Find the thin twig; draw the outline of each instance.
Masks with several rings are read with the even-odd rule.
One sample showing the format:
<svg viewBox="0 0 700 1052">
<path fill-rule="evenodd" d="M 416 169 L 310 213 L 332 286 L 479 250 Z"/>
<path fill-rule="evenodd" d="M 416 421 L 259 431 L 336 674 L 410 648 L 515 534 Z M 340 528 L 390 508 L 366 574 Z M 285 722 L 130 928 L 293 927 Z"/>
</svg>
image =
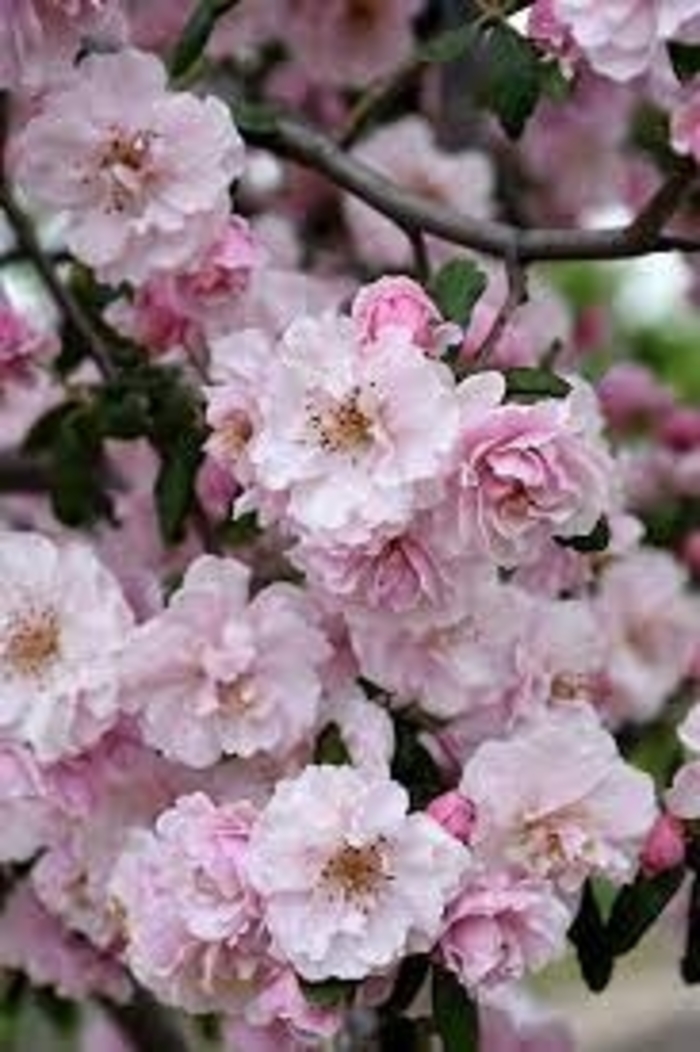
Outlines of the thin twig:
<svg viewBox="0 0 700 1052">
<path fill-rule="evenodd" d="M 18 203 L 5 178 L 0 178 L 0 207 L 5 213 L 14 233 L 19 249 L 33 265 L 62 315 L 68 321 L 84 340 L 90 356 L 104 378 L 113 378 L 116 372 L 106 344 L 81 306 L 57 275 L 53 262 L 43 249 L 35 233 L 32 222 Z"/>
<path fill-rule="evenodd" d="M 395 222 L 404 231 L 416 230 L 497 258 L 516 259 L 522 264 L 538 261 L 571 260 L 611 260 L 639 257 L 655 252 L 685 251 L 700 252 L 700 240 L 663 234 L 646 223 L 591 230 L 546 228 L 524 229 L 505 223 L 477 219 L 425 199 L 398 186 L 358 159 L 338 147 L 331 137 L 290 115 L 278 115 L 271 127 L 248 128 L 245 134 L 251 144 L 261 146 L 323 174 L 338 186 L 358 197 Z M 672 188 L 667 191 L 662 190 L 665 214 L 670 216 L 674 200 L 676 208 L 681 198 L 676 176 L 672 176 Z M 691 184 L 683 179 L 683 194 Z"/>
<path fill-rule="evenodd" d="M 473 358 L 474 363 L 482 365 L 486 363 L 496 348 L 507 326 L 516 310 L 527 301 L 527 276 L 526 271 L 521 262 L 516 258 L 508 258 L 505 262 L 505 267 L 507 283 L 507 291 L 503 303 L 498 311 L 488 332 Z"/>
</svg>

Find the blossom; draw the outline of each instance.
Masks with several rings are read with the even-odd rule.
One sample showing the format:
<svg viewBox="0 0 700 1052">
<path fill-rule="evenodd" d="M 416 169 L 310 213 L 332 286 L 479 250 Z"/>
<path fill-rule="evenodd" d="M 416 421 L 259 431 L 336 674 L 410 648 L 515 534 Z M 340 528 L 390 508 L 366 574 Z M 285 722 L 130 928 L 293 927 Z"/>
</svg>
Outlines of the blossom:
<svg viewBox="0 0 700 1052">
<path fill-rule="evenodd" d="M 645 842 L 641 856 L 641 862 L 642 868 L 646 875 L 653 876 L 681 865 L 684 860 L 686 851 L 684 832 L 682 824 L 677 817 L 669 813 L 662 813 L 657 819 L 650 831 Z"/>
<path fill-rule="evenodd" d="M 435 203 L 446 206 L 478 218 L 488 218 L 492 210 L 493 173 L 486 155 L 475 150 L 447 153 L 436 146 L 431 128 L 427 121 L 417 116 L 408 116 L 392 124 L 379 128 L 352 150 L 355 157 L 402 188 Z M 372 267 L 404 268 L 413 262 L 409 241 L 394 223 L 354 196 L 347 196 L 344 202 L 345 214 L 355 247 L 362 260 Z M 432 250 L 444 254 L 445 246 L 432 237 L 429 241 Z"/>
<path fill-rule="evenodd" d="M 23 316 L 15 310 L 6 298 L 0 292 L 0 394 L 7 385 L 17 383 L 31 383 L 35 378 L 37 367 L 47 358 L 58 351 L 59 342 L 53 334 L 36 331 Z"/>
<path fill-rule="evenodd" d="M 204 793 L 195 793 L 181 798 L 158 818 L 154 829 L 133 831 L 115 868 L 109 888 L 117 915 L 121 917 L 126 941 L 125 957 L 134 975 L 166 1002 L 193 1012 L 237 1010 L 252 993 L 251 986 L 265 947 L 256 896 L 247 879 L 245 861 L 255 810 L 244 802 L 217 807 Z"/>
<path fill-rule="evenodd" d="M 476 815 L 473 803 L 456 790 L 452 790 L 437 797 L 431 802 L 426 810 L 428 815 L 440 824 L 444 829 L 461 842 L 468 845 L 474 827 Z"/>
<path fill-rule="evenodd" d="M 130 49 L 113 54 L 87 56 L 64 89 L 52 93 L 39 114 L 31 120 L 16 139 L 16 178 L 28 195 L 39 204 L 67 216 L 67 244 L 77 257 L 96 269 L 102 280 L 142 282 L 155 271 L 178 268 L 189 263 L 224 230 L 229 209 L 228 186 L 243 170 L 243 146 L 225 105 L 217 99 L 167 91 L 165 67 L 154 57 Z"/>
<path fill-rule="evenodd" d="M 609 565 L 602 576 L 599 593 L 593 605 L 606 645 L 605 677 L 607 686 L 606 706 L 616 719 L 643 720 L 653 718 L 666 700 L 688 672 L 697 642 L 700 608 L 695 598 L 686 592 L 687 581 L 682 567 L 669 553 L 640 549 Z"/>
<path fill-rule="evenodd" d="M 40 762 L 49 762 L 80 751 L 94 743 L 118 720 L 120 714 L 117 659 L 132 625 L 132 616 L 114 579 L 84 544 L 74 543 L 60 548 L 36 533 L 5 533 L 0 536 L 0 575 L 4 583 L 0 605 L 0 724 L 5 735 L 31 746 Z"/>
<path fill-rule="evenodd" d="M 505 567 L 532 560 L 553 535 L 565 537 L 588 534 L 612 504 L 611 477 L 615 468 L 600 436 L 600 421 L 588 389 L 578 385 L 566 398 L 545 400 L 531 405 L 501 404 L 505 386 L 501 376 L 492 372 L 464 382 L 461 389 L 464 407 L 458 464 L 453 483 L 456 521 L 455 527 L 464 542 L 480 548 Z"/>
<path fill-rule="evenodd" d="M 396 328 L 405 331 L 413 344 L 424 349 L 429 354 L 440 355 L 452 343 L 460 342 L 461 332 L 458 326 L 444 322 L 435 304 L 419 284 L 408 277 L 399 275 L 383 277 L 361 288 L 356 295 L 351 306 L 351 316 L 356 325 L 360 341 L 370 347 L 377 342 L 384 330 Z"/>
<path fill-rule="evenodd" d="M 49 840 L 53 831 L 56 816 L 51 805 L 48 788 L 42 772 L 29 749 L 11 741 L 0 741 L 0 815 L 2 822 L 2 836 L 0 840 L 0 862 L 23 862 L 32 858 Z"/>
<path fill-rule="evenodd" d="M 596 71 L 615 80 L 626 81 L 648 70 L 661 44 L 672 37 L 692 17 L 700 12 L 699 0 L 608 0 L 604 5 L 595 0 L 553 0 L 552 7 L 554 15 L 570 30 L 573 39 Z"/>
<path fill-rule="evenodd" d="M 136 711 L 145 741 L 171 758 L 195 767 L 209 766 L 227 754 L 249 757 L 262 754 L 284 758 L 308 736 L 316 721 L 322 689 L 321 668 L 331 653 L 309 602 L 299 589 L 283 583 L 273 584 L 248 601 L 248 570 L 236 560 L 203 555 L 192 563 L 167 609 L 137 629 L 124 656 L 124 688 L 128 703 Z"/>
<path fill-rule="evenodd" d="M 655 818 L 654 789 L 649 776 L 627 765 L 619 756 L 614 740 L 589 710 L 577 706 L 565 711 L 553 712 L 505 740 L 483 742 L 465 766 L 459 790 L 476 805 L 476 824 L 472 843 L 478 856 L 523 867 L 527 872 L 553 881 L 565 891 L 575 892 L 589 875 L 597 874 L 619 883 L 631 878 L 639 849 Z"/>
<path fill-rule="evenodd" d="M 375 778 L 349 767 L 309 766 L 298 777 L 281 781 L 251 834 L 249 874 L 264 903 L 264 916 L 277 948 L 303 978 L 316 982 L 328 978 L 359 979 L 390 967 L 406 953 L 428 950 L 436 939 L 445 907 L 469 861 L 468 851 L 428 816 L 407 813 L 408 799 L 404 788 L 387 778 Z"/>
<path fill-rule="evenodd" d="M 465 887 L 450 906 L 439 945 L 439 956 L 448 969 L 454 972 L 468 989 L 496 986 L 522 978 L 526 973 L 538 971 L 565 952 L 567 932 L 572 919 L 570 911 L 554 893 L 552 886 L 546 881 L 531 877 L 520 877 L 506 871 L 498 871 L 467 882 Z"/>
<path fill-rule="evenodd" d="M 123 970 L 115 959 L 94 949 L 86 940 L 72 933 L 43 908 L 26 882 L 22 882 L 11 893 L 0 915 L 0 965 L 5 969 L 24 972 L 35 986 L 52 986 L 60 996 L 80 1000 L 97 994 L 120 1002 L 129 999 L 132 985 Z"/>
<path fill-rule="evenodd" d="M 453 382 L 447 366 L 427 359 L 402 330 L 384 331 L 370 350 L 359 344 L 351 320 L 327 314 L 319 318 L 301 318 L 287 329 L 270 370 L 268 385 L 261 398 L 262 425 L 251 441 L 248 451 L 258 486 L 287 499 L 285 515 L 298 530 L 331 535 L 346 541 L 364 540 L 377 527 L 406 521 L 420 499 L 419 486 L 435 482 L 446 469 L 458 426 L 458 408 Z"/>
<path fill-rule="evenodd" d="M 696 91 L 676 107 L 672 115 L 671 136 L 672 144 L 675 150 L 682 154 L 688 154 L 697 159 L 700 155 L 700 95 Z"/>
</svg>

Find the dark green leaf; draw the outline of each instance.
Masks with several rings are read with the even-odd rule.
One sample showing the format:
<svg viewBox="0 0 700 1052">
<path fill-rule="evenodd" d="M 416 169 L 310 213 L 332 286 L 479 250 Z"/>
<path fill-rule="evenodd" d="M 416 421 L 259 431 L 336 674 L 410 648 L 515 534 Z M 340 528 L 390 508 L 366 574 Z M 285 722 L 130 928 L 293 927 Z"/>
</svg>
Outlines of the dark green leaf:
<svg viewBox="0 0 700 1052">
<path fill-rule="evenodd" d="M 472 48 L 478 40 L 478 29 L 471 23 L 452 29 L 445 30 L 425 42 L 417 51 L 417 58 L 421 61 L 427 63 L 448 63 L 454 61 Z"/>
<path fill-rule="evenodd" d="M 610 546 L 611 534 L 609 523 L 606 517 L 602 516 L 588 535 L 563 538 L 559 537 L 555 538 L 559 545 L 584 554 L 596 553 L 605 551 Z"/>
<path fill-rule="evenodd" d="M 32 425 L 23 442 L 23 448 L 30 452 L 40 452 L 53 447 L 57 440 L 64 420 L 76 411 L 81 404 L 75 401 L 67 401 L 55 407 L 44 414 Z"/>
<path fill-rule="evenodd" d="M 544 70 L 530 41 L 504 22 L 498 22 L 488 33 L 484 69 L 484 81 L 480 93 L 485 104 L 495 112 L 507 134 L 514 139 L 521 135 L 529 118 L 535 110 L 545 78 Z"/>
<path fill-rule="evenodd" d="M 400 1013 L 406 1011 L 412 1004 L 426 980 L 431 960 L 425 955 L 412 955 L 403 959 L 398 971 L 392 993 L 385 1007 L 390 1013 Z"/>
<path fill-rule="evenodd" d="M 186 520 L 192 509 L 194 501 L 196 476 L 202 459 L 202 451 L 199 445 L 186 437 L 163 455 L 155 487 L 155 498 L 159 523 L 164 540 L 168 544 L 179 543 L 183 538 Z"/>
<path fill-rule="evenodd" d="M 334 723 L 330 723 L 324 729 L 317 740 L 314 756 L 314 763 L 342 766 L 350 763 L 351 759 L 338 726 Z"/>
<path fill-rule="evenodd" d="M 456 977 L 448 971 L 435 965 L 433 972 L 433 981 L 432 988 L 434 1017 L 443 1046 L 444 1052 L 478 1052 L 479 1044 L 479 1023 L 477 1006 Z"/>
<path fill-rule="evenodd" d="M 584 887 L 577 916 L 569 932 L 569 939 L 576 949 L 582 975 L 589 988 L 594 992 L 600 992 L 606 988 L 612 975 L 614 963 L 608 936 L 591 884 L 587 882 Z"/>
<path fill-rule="evenodd" d="M 676 40 L 672 40 L 667 44 L 669 57 L 675 73 L 679 81 L 683 83 L 690 80 L 700 72 L 700 43 L 692 43 Z"/>
<path fill-rule="evenodd" d="M 102 436 L 99 421 L 91 406 L 76 405 L 71 413 L 64 415 L 60 423 L 51 452 L 52 458 L 50 473 L 52 507 L 58 519 L 68 526 L 75 527 L 92 524 L 98 519 L 109 515 L 111 504 L 105 488 L 105 466 L 103 457 Z"/>
<path fill-rule="evenodd" d="M 319 1008 L 333 1008 L 348 1004 L 352 998 L 357 984 L 349 981 L 336 979 L 329 979 L 322 982 L 316 983 L 301 981 L 301 989 L 307 1001 Z"/>
<path fill-rule="evenodd" d="M 219 18 L 236 6 L 241 0 L 200 0 L 192 14 L 189 18 L 175 47 L 170 64 L 171 75 L 175 78 L 179 78 L 188 72 L 201 57 Z"/>
<path fill-rule="evenodd" d="M 394 716 L 395 749 L 392 761 L 392 777 L 403 785 L 408 790 L 413 808 L 422 809 L 436 796 L 443 791 L 442 777 L 439 768 L 426 748 L 419 740 L 419 730 L 403 717 Z"/>
<path fill-rule="evenodd" d="M 244 134 L 253 135 L 257 133 L 261 135 L 271 135 L 275 131 L 277 124 L 277 114 L 275 108 L 268 104 L 253 102 L 246 100 L 236 100 L 232 106 L 233 118 L 238 129 Z"/>
<path fill-rule="evenodd" d="M 436 274 L 431 284 L 431 293 L 444 318 L 465 327 L 469 321 L 475 304 L 486 288 L 487 282 L 486 276 L 473 261 L 465 259 L 454 259 L 445 264 Z"/>
<path fill-rule="evenodd" d="M 382 1052 L 420 1052 L 425 1047 L 419 1027 L 418 1021 L 398 1016 L 390 1016 L 382 1020 L 379 1032 L 379 1047 Z"/>
<path fill-rule="evenodd" d="M 685 982 L 692 985 L 700 984 L 700 874 L 696 874 L 693 879 L 688 912 L 685 949 L 683 958 L 681 962 L 681 973 Z"/>
<path fill-rule="evenodd" d="M 634 883 L 622 889 L 616 897 L 608 924 L 608 935 L 611 951 L 617 957 L 632 951 L 649 929 L 656 921 L 680 887 L 685 871 L 683 865 L 653 877 L 638 876 Z"/>
<path fill-rule="evenodd" d="M 506 397 L 513 399 L 539 399 L 551 397 L 558 398 L 565 398 L 571 391 L 571 385 L 565 380 L 550 370 L 527 367 L 515 367 L 505 370 L 506 388 Z"/>
<path fill-rule="evenodd" d="M 261 532 L 256 512 L 248 512 L 223 524 L 219 530 L 220 542 L 226 547 L 241 547 L 252 543 L 258 538 Z"/>
</svg>

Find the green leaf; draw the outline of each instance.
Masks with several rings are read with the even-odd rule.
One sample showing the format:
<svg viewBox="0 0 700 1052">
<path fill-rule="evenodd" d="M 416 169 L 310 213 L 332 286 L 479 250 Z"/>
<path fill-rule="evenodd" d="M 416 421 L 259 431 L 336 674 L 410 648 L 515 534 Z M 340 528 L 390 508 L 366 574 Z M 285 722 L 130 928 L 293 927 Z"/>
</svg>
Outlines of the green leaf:
<svg viewBox="0 0 700 1052">
<path fill-rule="evenodd" d="M 432 281 L 430 291 L 438 307 L 445 318 L 462 326 L 466 326 L 470 320 L 473 308 L 487 286 L 487 277 L 473 261 L 465 259 L 454 259 L 445 264 L 437 273 Z"/>
<path fill-rule="evenodd" d="M 700 981 L 700 875 L 696 874 L 692 885 L 688 913 L 685 948 L 681 964 L 681 973 L 685 982 L 691 985 L 697 985 Z"/>
<path fill-rule="evenodd" d="M 349 1003 L 355 991 L 357 984 L 351 981 L 336 979 L 329 979 L 322 982 L 313 983 L 301 980 L 300 984 L 303 994 L 310 1003 L 316 1007 L 326 1009 L 340 1007 Z"/>
<path fill-rule="evenodd" d="M 432 799 L 444 790 L 440 769 L 426 748 L 419 740 L 419 730 L 406 718 L 394 715 L 395 747 L 391 769 L 394 780 L 398 781 L 407 789 L 413 809 L 423 809 Z"/>
<path fill-rule="evenodd" d="M 411 1005 L 420 991 L 426 979 L 430 965 L 430 960 L 427 955 L 417 954 L 404 958 L 399 968 L 391 995 L 385 1006 L 390 1013 L 400 1013 L 406 1011 Z"/>
<path fill-rule="evenodd" d="M 591 991 L 600 992 L 606 988 L 612 975 L 614 962 L 606 927 L 603 921 L 591 884 L 587 882 L 584 887 L 577 916 L 569 932 L 569 939 L 576 949 L 582 976 Z"/>
<path fill-rule="evenodd" d="M 449 63 L 460 57 L 474 46 L 478 39 L 478 30 L 472 22 L 457 28 L 449 29 L 435 35 L 418 48 L 416 56 L 420 61 L 427 63 Z"/>
<path fill-rule="evenodd" d="M 214 30 L 218 19 L 236 6 L 241 0 L 200 0 L 185 26 L 175 47 L 170 64 L 170 71 L 173 78 L 180 78 L 190 70 L 201 57 Z"/>
<path fill-rule="evenodd" d="M 484 103 L 495 112 L 507 134 L 512 138 L 518 138 L 522 133 L 528 120 L 536 108 L 545 79 L 545 72 L 531 43 L 505 22 L 498 22 L 487 34 L 486 52 L 484 58 L 484 81 L 479 93 Z"/>
<path fill-rule="evenodd" d="M 390 1015 L 381 1021 L 378 1037 L 378 1046 L 382 1052 L 422 1052 L 426 1046 L 421 1033 L 418 1021 L 395 1015 Z"/>
<path fill-rule="evenodd" d="M 342 736 L 341 732 L 337 724 L 333 722 L 326 726 L 317 739 L 314 757 L 314 764 L 326 764 L 336 766 L 341 766 L 351 763 L 351 758 Z"/>
<path fill-rule="evenodd" d="M 678 40 L 672 40 L 667 44 L 668 55 L 677 78 L 682 83 L 689 81 L 700 72 L 700 43 L 691 43 Z"/>
<path fill-rule="evenodd" d="M 219 539 L 223 546 L 233 548 L 252 544 L 260 535 L 261 531 L 257 515 L 252 510 L 222 524 L 218 531 Z"/>
<path fill-rule="evenodd" d="M 456 977 L 450 971 L 434 966 L 432 983 L 433 1008 L 436 1025 L 442 1041 L 444 1052 L 478 1052 L 479 1044 L 479 1023 L 477 1006 Z"/>
<path fill-rule="evenodd" d="M 592 531 L 588 535 L 569 537 L 555 537 L 557 543 L 562 547 L 568 548 L 583 554 L 591 554 L 605 551 L 610 546 L 611 534 L 609 523 L 605 516 L 601 516 Z"/>
<path fill-rule="evenodd" d="M 61 419 L 51 452 L 52 461 L 50 472 L 52 508 L 58 519 L 66 525 L 73 527 L 90 525 L 98 519 L 110 515 L 111 503 L 104 486 L 105 470 L 101 430 L 99 421 L 91 406 L 77 405 Z"/>
<path fill-rule="evenodd" d="M 506 398 L 517 399 L 565 398 L 571 391 L 571 385 L 565 380 L 550 370 L 531 367 L 516 367 L 505 370 L 506 388 Z"/>
<path fill-rule="evenodd" d="M 640 874 L 632 885 L 622 888 L 615 900 L 607 928 L 611 952 L 616 956 L 624 955 L 634 949 L 649 929 L 654 924 L 678 890 L 683 880 L 685 869 L 681 866 L 650 878 Z"/>
<path fill-rule="evenodd" d="M 172 450 L 163 454 L 160 468 L 155 485 L 155 500 L 161 532 L 166 544 L 178 544 L 183 538 L 186 520 L 192 509 L 194 501 L 196 476 L 202 459 L 201 446 L 186 435 Z"/>
</svg>

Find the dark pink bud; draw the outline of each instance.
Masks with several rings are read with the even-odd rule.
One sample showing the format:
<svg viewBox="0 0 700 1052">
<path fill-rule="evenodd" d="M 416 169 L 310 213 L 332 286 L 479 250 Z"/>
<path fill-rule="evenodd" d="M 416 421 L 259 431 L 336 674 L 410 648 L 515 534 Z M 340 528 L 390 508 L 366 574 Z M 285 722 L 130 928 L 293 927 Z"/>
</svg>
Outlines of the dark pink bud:
<svg viewBox="0 0 700 1052">
<path fill-rule="evenodd" d="M 476 810 L 472 801 L 455 790 L 446 793 L 434 799 L 427 808 L 427 813 L 448 832 L 458 840 L 465 844 L 469 843 L 476 819 Z"/>
<path fill-rule="evenodd" d="M 678 818 L 669 814 L 662 814 L 657 818 L 648 835 L 641 854 L 641 863 L 642 869 L 647 876 L 652 876 L 678 866 L 683 862 L 685 855 L 685 842 L 683 824 Z"/>
<path fill-rule="evenodd" d="M 665 417 L 660 430 L 661 440 L 668 446 L 680 452 L 690 451 L 700 446 L 700 411 L 687 407 L 679 407 L 670 411 Z"/>
</svg>

